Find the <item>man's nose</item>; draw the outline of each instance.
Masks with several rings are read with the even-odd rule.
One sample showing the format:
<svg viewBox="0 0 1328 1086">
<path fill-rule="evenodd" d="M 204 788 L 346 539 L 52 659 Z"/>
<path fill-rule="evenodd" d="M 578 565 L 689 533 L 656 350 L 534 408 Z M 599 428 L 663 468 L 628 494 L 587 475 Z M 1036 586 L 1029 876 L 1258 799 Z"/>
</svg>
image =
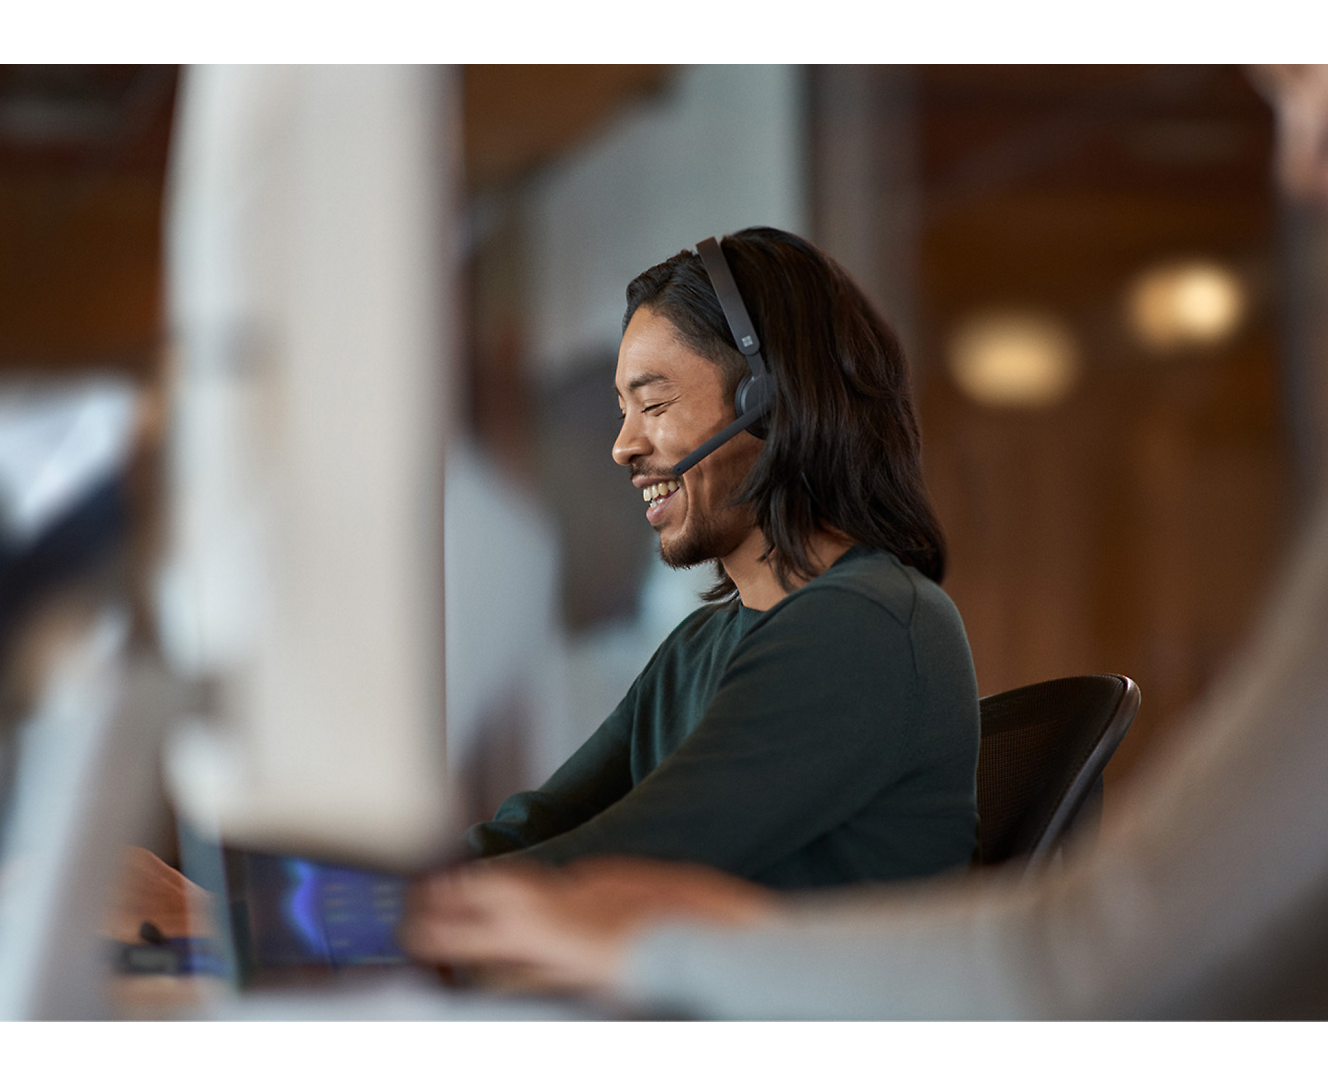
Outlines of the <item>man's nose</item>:
<svg viewBox="0 0 1328 1086">
<path fill-rule="evenodd" d="M 635 457 L 647 455 L 650 451 L 650 446 L 641 423 L 640 417 L 629 412 L 625 418 L 612 450 L 613 459 L 620 465 L 628 466 Z"/>
</svg>

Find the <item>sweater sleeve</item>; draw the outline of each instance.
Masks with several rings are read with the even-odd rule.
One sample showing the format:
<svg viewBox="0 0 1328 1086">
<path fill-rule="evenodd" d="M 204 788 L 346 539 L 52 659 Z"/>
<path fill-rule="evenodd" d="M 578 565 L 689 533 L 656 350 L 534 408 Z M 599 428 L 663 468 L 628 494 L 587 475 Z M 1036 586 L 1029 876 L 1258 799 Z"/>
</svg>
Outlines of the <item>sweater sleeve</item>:
<svg viewBox="0 0 1328 1086">
<path fill-rule="evenodd" d="M 527 848 L 573 829 L 624 796 L 631 789 L 630 733 L 637 688 L 635 684 L 621 703 L 575 753 L 537 790 L 517 793 L 505 799 L 492 820 L 472 826 L 466 833 L 466 845 L 475 857 L 488 857 Z"/>
<path fill-rule="evenodd" d="M 592 853 L 622 853 L 701 863 L 750 877 L 837 827 L 908 770 L 910 751 L 927 715 L 907 623 L 878 604 L 855 593 L 831 588 L 797 594 L 744 637 L 733 653 L 716 694 L 699 724 L 671 755 L 626 795 L 577 827 L 528 850 L 529 857 L 559 864 Z"/>
</svg>

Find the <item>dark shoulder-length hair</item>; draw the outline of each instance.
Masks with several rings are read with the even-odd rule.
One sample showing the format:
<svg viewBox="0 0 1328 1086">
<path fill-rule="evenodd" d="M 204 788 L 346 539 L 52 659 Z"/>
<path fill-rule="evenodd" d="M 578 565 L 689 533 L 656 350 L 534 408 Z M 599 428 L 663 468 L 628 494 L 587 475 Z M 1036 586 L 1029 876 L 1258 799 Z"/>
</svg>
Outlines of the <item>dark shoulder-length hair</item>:
<svg viewBox="0 0 1328 1086">
<path fill-rule="evenodd" d="M 751 506 L 766 543 L 766 555 L 783 587 L 816 575 L 807 546 L 815 531 L 834 528 L 858 543 L 890 552 L 937 583 L 943 578 L 946 556 L 944 536 L 926 495 L 921 473 L 919 432 L 913 404 L 909 370 L 896 336 L 840 265 L 809 242 L 782 230 L 755 226 L 723 238 L 722 249 L 760 338 L 765 358 L 775 377 L 776 392 L 763 448 L 732 502 Z M 722 368 L 730 397 L 748 366 L 735 345 L 716 294 L 697 254 L 686 250 L 643 273 L 629 284 L 623 330 L 641 305 L 668 318 L 686 345 Z M 720 582 L 705 598 L 722 599 L 736 590 L 717 562 Z"/>
</svg>

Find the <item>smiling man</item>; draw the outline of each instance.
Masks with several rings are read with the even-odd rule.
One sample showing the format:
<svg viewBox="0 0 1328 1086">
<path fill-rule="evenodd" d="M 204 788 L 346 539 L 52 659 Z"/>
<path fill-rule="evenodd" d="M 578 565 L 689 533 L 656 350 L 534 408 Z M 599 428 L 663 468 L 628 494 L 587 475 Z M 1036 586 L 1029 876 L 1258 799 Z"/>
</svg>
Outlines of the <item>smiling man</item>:
<svg viewBox="0 0 1328 1086">
<path fill-rule="evenodd" d="M 510 796 L 491 821 L 472 828 L 467 840 L 477 857 L 514 853 L 558 865 L 591 854 L 625 854 L 702 863 L 774 887 L 811 887 L 924 876 L 969 862 L 976 842 L 977 693 L 971 658 L 958 612 L 939 586 L 945 546 L 921 484 L 918 435 L 905 362 L 894 335 L 841 268 L 808 242 L 779 230 L 753 228 L 701 247 L 708 257 L 684 251 L 631 282 L 615 382 L 624 421 L 612 454 L 646 501 L 645 518 L 659 536 L 662 560 L 675 567 L 715 561 L 718 580 L 707 601 L 667 638 L 610 717 L 540 790 Z M 730 326 L 742 303 L 753 331 L 740 352 Z"/>
</svg>

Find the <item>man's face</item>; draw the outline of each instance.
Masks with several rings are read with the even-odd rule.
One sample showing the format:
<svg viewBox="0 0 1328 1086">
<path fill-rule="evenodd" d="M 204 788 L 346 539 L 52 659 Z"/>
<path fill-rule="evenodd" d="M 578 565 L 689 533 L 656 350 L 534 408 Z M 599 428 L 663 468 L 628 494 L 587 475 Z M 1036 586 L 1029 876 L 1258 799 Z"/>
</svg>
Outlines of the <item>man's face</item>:
<svg viewBox="0 0 1328 1086">
<path fill-rule="evenodd" d="M 724 559 L 757 530 L 748 507 L 729 507 L 728 500 L 745 477 L 760 450 L 759 440 L 744 432 L 715 451 L 681 477 L 673 476 L 672 466 L 734 419 L 733 406 L 725 392 L 721 368 L 683 344 L 668 319 L 642 306 L 633 316 L 621 343 L 615 382 L 624 423 L 612 450 L 615 461 L 631 470 L 632 482 L 646 497 L 654 486 L 668 491 L 646 503 L 646 518 L 660 535 L 662 559 L 672 567 L 687 567 L 715 558 Z"/>
</svg>

